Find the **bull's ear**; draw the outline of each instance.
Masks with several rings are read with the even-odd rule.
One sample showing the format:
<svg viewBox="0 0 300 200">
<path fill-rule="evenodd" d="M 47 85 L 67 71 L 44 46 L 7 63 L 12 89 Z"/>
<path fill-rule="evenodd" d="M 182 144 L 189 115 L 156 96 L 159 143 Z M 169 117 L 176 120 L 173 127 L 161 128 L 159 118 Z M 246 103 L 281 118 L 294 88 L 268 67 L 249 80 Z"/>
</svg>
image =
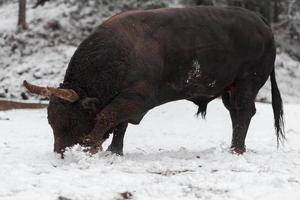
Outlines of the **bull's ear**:
<svg viewBox="0 0 300 200">
<path fill-rule="evenodd" d="M 83 108 L 89 110 L 96 112 L 97 112 L 100 106 L 100 102 L 97 98 L 93 98 L 87 97 L 83 99 L 82 98 L 81 102 L 80 102 Z"/>
</svg>

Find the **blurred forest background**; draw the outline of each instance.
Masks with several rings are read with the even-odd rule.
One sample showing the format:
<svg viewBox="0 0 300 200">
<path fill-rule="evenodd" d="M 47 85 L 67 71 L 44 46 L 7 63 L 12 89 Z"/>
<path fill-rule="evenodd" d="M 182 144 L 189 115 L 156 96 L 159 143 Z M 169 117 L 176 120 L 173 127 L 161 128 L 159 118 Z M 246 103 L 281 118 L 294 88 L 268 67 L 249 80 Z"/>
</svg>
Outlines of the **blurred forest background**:
<svg viewBox="0 0 300 200">
<path fill-rule="evenodd" d="M 272 25 L 276 38 L 278 54 L 276 64 L 277 69 L 276 71 L 279 82 L 279 86 L 283 94 L 283 98 L 285 102 L 296 103 L 300 103 L 300 50 L 299 46 L 300 42 L 300 0 L 166 0 L 162 1 L 154 0 L 0 0 L 0 98 L 17 99 L 24 100 L 38 98 L 25 93 L 21 85 L 22 81 L 26 79 L 35 83 L 56 86 L 63 80 L 64 73 L 70 59 L 76 48 L 84 38 L 88 36 L 97 25 L 111 16 L 122 11 L 133 9 L 149 9 L 167 7 L 180 7 L 200 5 L 209 6 L 238 6 L 246 8 L 259 13 L 265 17 Z M 259 95 L 257 100 L 270 102 L 270 86 L 267 84 Z"/>
</svg>

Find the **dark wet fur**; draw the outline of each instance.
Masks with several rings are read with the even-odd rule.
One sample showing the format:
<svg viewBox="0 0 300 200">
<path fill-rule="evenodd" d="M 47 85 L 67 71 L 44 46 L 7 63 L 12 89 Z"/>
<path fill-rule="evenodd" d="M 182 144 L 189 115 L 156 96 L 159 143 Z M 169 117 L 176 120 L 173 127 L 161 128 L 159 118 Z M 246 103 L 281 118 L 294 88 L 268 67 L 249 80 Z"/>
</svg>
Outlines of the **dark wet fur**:
<svg viewBox="0 0 300 200">
<path fill-rule="evenodd" d="M 72 58 L 67 69 L 63 84 L 62 85 L 63 88 L 72 88 L 78 91 L 82 97 L 97 97 L 99 100 L 101 105 L 103 106 L 109 103 L 120 91 L 120 85 L 124 76 L 124 72 L 126 72 L 127 64 L 126 60 L 127 54 L 125 48 L 120 48 L 120 44 L 109 29 L 101 28 L 94 33 L 81 43 Z"/>
</svg>

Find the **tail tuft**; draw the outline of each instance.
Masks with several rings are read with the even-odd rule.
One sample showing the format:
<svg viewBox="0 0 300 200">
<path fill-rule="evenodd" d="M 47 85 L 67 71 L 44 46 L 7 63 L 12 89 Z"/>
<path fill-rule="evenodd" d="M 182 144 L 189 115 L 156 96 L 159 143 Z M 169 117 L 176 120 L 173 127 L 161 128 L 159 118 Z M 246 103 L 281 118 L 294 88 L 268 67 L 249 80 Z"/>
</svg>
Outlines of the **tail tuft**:
<svg viewBox="0 0 300 200">
<path fill-rule="evenodd" d="M 274 125 L 276 130 L 277 142 L 277 146 L 279 146 L 279 143 L 283 143 L 284 140 L 286 140 L 284 129 L 284 122 L 283 115 L 284 115 L 282 99 L 278 88 L 275 76 L 275 70 L 273 69 L 270 76 L 271 78 L 272 104 L 274 116 Z"/>
</svg>

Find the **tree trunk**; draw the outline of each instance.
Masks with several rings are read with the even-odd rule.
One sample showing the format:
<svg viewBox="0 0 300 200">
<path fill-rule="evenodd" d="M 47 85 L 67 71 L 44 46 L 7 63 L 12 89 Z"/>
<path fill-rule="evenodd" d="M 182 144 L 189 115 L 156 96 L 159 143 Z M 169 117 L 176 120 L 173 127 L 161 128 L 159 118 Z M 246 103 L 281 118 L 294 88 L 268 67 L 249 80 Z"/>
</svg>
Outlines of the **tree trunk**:
<svg viewBox="0 0 300 200">
<path fill-rule="evenodd" d="M 26 30 L 28 27 L 26 21 L 26 0 L 19 0 L 19 8 L 18 23 L 18 27 L 22 30 Z"/>
<path fill-rule="evenodd" d="M 265 1 L 264 4 L 264 14 L 265 18 L 269 21 L 267 22 L 272 22 L 272 9 L 271 2 L 269 1 Z"/>
<path fill-rule="evenodd" d="M 273 22 L 277 23 L 278 21 L 279 23 L 279 18 L 280 8 L 280 4 L 279 0 L 274 0 L 274 6 L 273 4 L 274 10 L 273 8 L 274 12 L 273 17 Z"/>
</svg>

